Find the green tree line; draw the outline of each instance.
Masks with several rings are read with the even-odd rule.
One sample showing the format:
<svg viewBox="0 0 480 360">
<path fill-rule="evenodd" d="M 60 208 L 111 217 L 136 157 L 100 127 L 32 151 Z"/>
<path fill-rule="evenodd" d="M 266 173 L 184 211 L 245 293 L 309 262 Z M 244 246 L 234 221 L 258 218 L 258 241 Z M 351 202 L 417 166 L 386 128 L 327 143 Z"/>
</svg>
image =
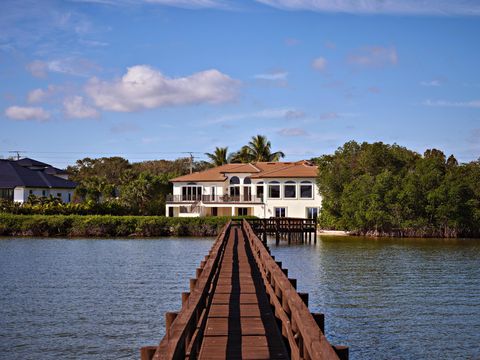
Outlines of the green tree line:
<svg viewBox="0 0 480 360">
<path fill-rule="evenodd" d="M 447 158 L 442 151 L 435 149 L 428 150 L 422 155 L 397 145 L 389 145 L 381 142 L 371 143 L 359 143 L 352 141 L 343 145 L 332 155 L 325 155 L 315 159 L 319 166 L 317 182 L 322 199 L 322 209 L 319 219 L 320 225 L 325 228 L 350 230 L 362 234 L 413 236 L 439 236 L 443 237 L 476 236 L 480 235 L 480 161 L 461 164 L 452 156 Z"/>
<path fill-rule="evenodd" d="M 191 167 L 194 172 L 231 162 L 272 161 L 277 161 L 285 155 L 280 151 L 272 152 L 270 141 L 264 136 L 258 135 L 252 137 L 248 144 L 242 147 L 239 151 L 229 154 L 227 148 L 216 148 L 212 154 L 206 153 L 210 161 L 194 161 L 192 164 L 190 158 L 182 158 L 174 160 L 155 160 L 132 163 L 121 157 L 84 158 L 77 161 L 66 169 L 70 179 L 78 183 L 72 203 L 64 204 L 57 198 L 51 197 L 40 197 L 31 196 L 25 204 L 20 204 L 0 200 L 0 212 L 5 212 L 17 214 L 41 214 L 45 215 L 62 214 L 66 215 L 73 214 L 87 215 L 92 214 L 127 215 L 164 215 L 166 198 L 172 191 L 171 179 L 180 176 L 188 174 Z"/>
</svg>

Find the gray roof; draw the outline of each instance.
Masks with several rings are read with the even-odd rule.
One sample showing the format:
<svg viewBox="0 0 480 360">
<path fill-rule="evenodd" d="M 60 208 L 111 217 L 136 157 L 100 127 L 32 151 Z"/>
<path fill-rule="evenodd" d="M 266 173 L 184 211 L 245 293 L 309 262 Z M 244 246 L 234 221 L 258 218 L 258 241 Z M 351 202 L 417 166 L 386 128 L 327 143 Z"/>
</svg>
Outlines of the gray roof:
<svg viewBox="0 0 480 360">
<path fill-rule="evenodd" d="M 75 182 L 51 175 L 45 172 L 45 169 L 37 170 L 33 170 L 23 166 L 19 165 L 17 161 L 7 160 L 0 160 L 0 188 L 13 188 L 21 186 L 26 187 L 53 188 L 74 188 L 78 185 Z M 50 166 L 47 163 L 46 166 Z"/>
<path fill-rule="evenodd" d="M 30 158 L 21 158 L 23 159 L 15 160 L 15 162 L 19 165 L 25 167 L 50 167 L 50 165 Z"/>
</svg>

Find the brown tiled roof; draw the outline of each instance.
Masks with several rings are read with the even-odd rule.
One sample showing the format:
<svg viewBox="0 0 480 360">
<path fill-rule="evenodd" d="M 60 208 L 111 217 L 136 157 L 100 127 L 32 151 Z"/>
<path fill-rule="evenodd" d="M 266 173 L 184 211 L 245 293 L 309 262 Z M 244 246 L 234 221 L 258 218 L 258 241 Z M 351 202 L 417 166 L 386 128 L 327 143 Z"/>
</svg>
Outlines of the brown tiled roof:
<svg viewBox="0 0 480 360">
<path fill-rule="evenodd" d="M 195 182 L 199 181 L 222 182 L 227 179 L 226 173 L 246 173 L 251 174 L 251 178 L 259 179 L 264 178 L 313 178 L 317 176 L 317 166 L 307 161 L 300 161 L 296 162 L 258 162 L 250 164 L 227 164 L 200 172 L 193 173 L 172 179 L 171 182 Z"/>
</svg>

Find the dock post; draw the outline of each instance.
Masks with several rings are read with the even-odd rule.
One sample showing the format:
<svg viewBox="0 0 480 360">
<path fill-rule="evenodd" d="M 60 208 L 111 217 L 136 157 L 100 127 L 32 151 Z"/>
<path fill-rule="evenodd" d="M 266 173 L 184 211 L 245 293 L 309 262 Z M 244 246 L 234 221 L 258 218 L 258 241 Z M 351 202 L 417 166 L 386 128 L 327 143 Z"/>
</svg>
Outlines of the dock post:
<svg viewBox="0 0 480 360">
<path fill-rule="evenodd" d="M 339 345 L 333 345 L 333 348 L 340 360 L 348 360 L 349 358 L 349 349 L 347 346 Z"/>
<path fill-rule="evenodd" d="M 279 218 L 275 219 L 275 231 L 276 241 L 276 245 L 278 245 L 280 241 L 280 233 L 279 228 L 280 224 L 279 223 L 279 219 L 277 219 Z"/>
<path fill-rule="evenodd" d="M 263 240 L 264 244 L 267 244 L 267 220 L 265 217 L 263 220 L 262 218 L 263 228 Z"/>
<path fill-rule="evenodd" d="M 312 315 L 315 321 L 319 327 L 323 334 L 324 332 L 325 334 L 325 327 L 324 329 L 325 322 L 325 318 L 324 314 L 320 313 L 312 313 Z"/>
<path fill-rule="evenodd" d="M 152 360 L 154 356 L 157 349 L 157 346 L 145 346 L 140 349 L 140 359 L 143 360 Z"/>
<path fill-rule="evenodd" d="M 167 335 L 170 331 L 171 326 L 178 314 L 177 312 L 166 312 L 165 314 L 166 330 Z"/>
</svg>

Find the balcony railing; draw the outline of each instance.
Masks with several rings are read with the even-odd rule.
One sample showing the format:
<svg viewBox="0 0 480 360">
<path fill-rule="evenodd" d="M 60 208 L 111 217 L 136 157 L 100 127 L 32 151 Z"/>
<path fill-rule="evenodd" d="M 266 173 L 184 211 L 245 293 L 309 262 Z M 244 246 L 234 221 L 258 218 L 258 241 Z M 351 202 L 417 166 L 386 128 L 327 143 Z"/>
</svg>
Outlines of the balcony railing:
<svg viewBox="0 0 480 360">
<path fill-rule="evenodd" d="M 263 202 L 262 198 L 256 196 L 250 195 L 237 196 L 223 195 L 207 195 L 197 196 L 175 195 L 169 194 L 166 199 L 167 203 L 196 203 L 200 201 L 206 204 L 209 203 L 264 203 Z"/>
</svg>

